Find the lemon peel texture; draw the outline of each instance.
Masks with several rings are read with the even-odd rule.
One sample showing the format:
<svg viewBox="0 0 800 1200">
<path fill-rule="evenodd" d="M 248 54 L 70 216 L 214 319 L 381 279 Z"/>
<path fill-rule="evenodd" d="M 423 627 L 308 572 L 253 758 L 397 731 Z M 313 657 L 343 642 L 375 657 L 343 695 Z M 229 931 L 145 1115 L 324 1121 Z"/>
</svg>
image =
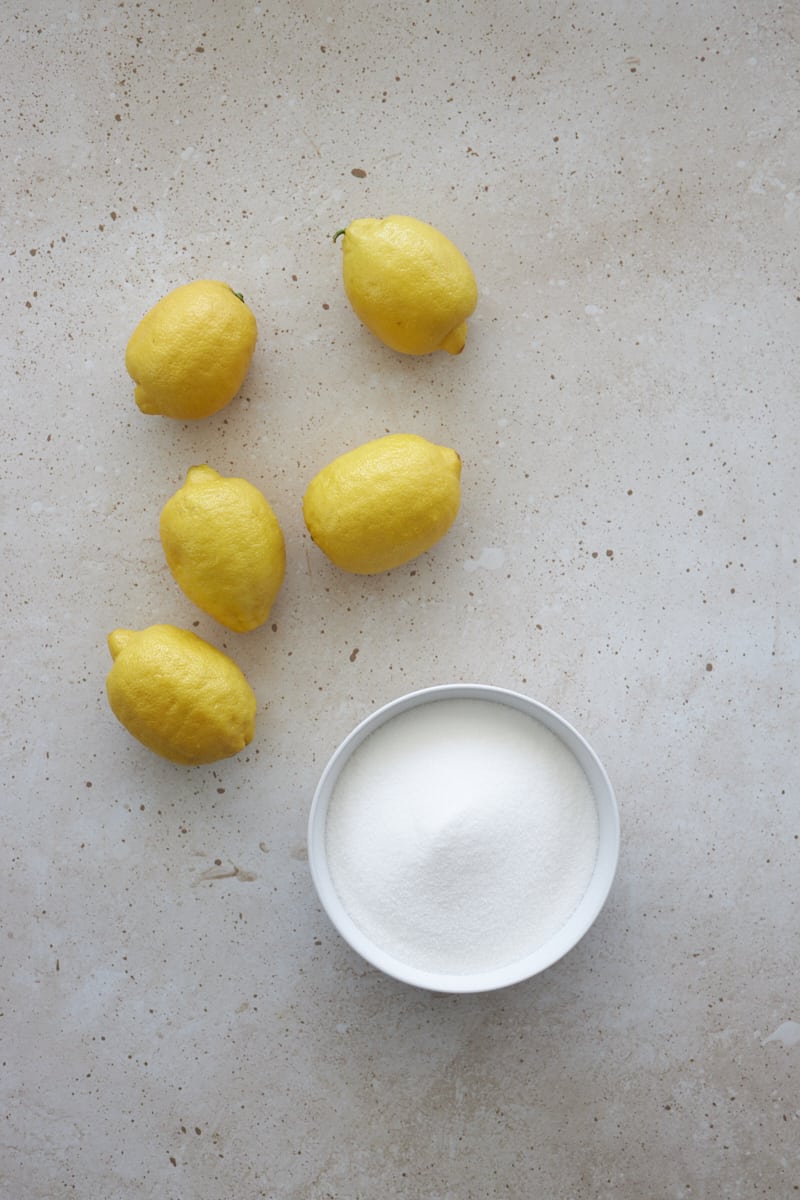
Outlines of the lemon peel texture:
<svg viewBox="0 0 800 1200">
<path fill-rule="evenodd" d="M 255 731 L 256 698 L 242 672 L 232 659 L 195 634 L 168 624 L 155 624 L 142 630 L 116 629 L 108 636 L 108 646 L 114 662 L 105 682 L 111 711 L 134 738 L 159 756 L 181 765 L 206 764 L 237 754 L 251 742 Z"/>
<path fill-rule="evenodd" d="M 393 215 L 383 218 L 362 218 L 355 220 L 334 236 L 342 238 L 342 269 L 345 292 L 357 316 L 384 344 L 401 353 L 420 356 L 441 349 L 455 356 L 463 350 L 467 335 L 467 321 L 477 305 L 478 293 L 475 277 L 465 257 L 447 237 L 429 224 L 413 217 Z"/>
<path fill-rule="evenodd" d="M 339 456 L 320 471 L 309 484 L 303 499 L 304 521 L 314 542 L 336 566 L 353 573 L 365 575 L 380 573 L 402 565 L 433 547 L 452 527 L 460 506 L 461 459 L 456 451 L 412 434 L 392 434 L 366 443 Z"/>
<path fill-rule="evenodd" d="M 134 398 L 141 412 L 185 420 L 200 419 L 217 413 L 231 401 L 240 389 L 249 368 L 257 338 L 256 318 L 241 296 L 223 281 L 199 280 L 177 287 L 162 298 L 141 320 L 131 336 L 126 349 L 126 369 L 135 383 Z"/>
<path fill-rule="evenodd" d="M 206 464 L 189 468 L 184 485 L 165 503 L 160 516 L 159 529 L 166 562 L 176 582 L 194 604 L 231 630 L 241 632 L 251 631 L 265 622 L 284 580 L 286 563 L 285 542 L 280 523 L 264 495 L 246 479 L 223 476 Z"/>
</svg>

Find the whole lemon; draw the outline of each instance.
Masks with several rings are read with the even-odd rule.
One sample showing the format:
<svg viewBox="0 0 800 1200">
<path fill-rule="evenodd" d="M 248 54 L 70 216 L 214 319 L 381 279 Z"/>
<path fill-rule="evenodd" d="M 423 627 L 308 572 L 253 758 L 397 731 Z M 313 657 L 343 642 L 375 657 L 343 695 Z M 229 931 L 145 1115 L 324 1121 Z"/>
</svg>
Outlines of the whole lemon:
<svg viewBox="0 0 800 1200">
<path fill-rule="evenodd" d="M 168 568 L 183 591 L 197 606 L 230 629 L 240 633 L 254 629 L 265 621 L 284 580 L 286 561 L 284 537 L 276 515 L 262 493 L 244 478 L 224 477 L 208 465 L 190 467 L 184 484 L 165 504 L 160 515 L 160 536 Z"/>
<path fill-rule="evenodd" d="M 229 657 L 193 633 L 167 624 L 157 624 L 140 631 L 117 629 L 108 636 L 108 645 L 114 662 L 106 681 L 108 699 L 114 715 L 136 739 L 160 756 L 183 765 L 206 764 L 234 755 L 247 746 L 254 736 L 256 697 L 239 668 Z"/>
<path fill-rule="evenodd" d="M 400 566 L 431 548 L 451 528 L 460 507 L 461 460 L 457 452 L 412 434 L 394 434 L 375 439 L 341 455 L 320 471 L 309 484 L 302 503 L 305 522 L 313 541 L 336 566 L 357 574 L 374 574 Z"/>
<path fill-rule="evenodd" d="M 231 401 L 242 385 L 252 359 L 257 337 L 257 327 L 254 315 L 241 296 L 225 283 L 211 280 L 199 280 L 177 287 L 160 300 L 142 319 L 132 334 L 126 350 L 126 369 L 136 385 L 134 394 L 137 405 L 145 414 L 156 414 L 183 420 L 198 419 L 215 414 Z"/>
<path fill-rule="evenodd" d="M 394 215 L 381 219 L 365 218 L 356 220 L 334 236 L 343 235 L 342 271 L 346 294 L 358 317 L 381 341 L 396 351 L 411 355 L 424 355 L 440 349 L 456 355 L 464 348 L 467 334 L 466 321 L 476 307 L 478 295 L 475 277 L 465 257 L 448 238 L 432 226 L 413 217 Z"/>
</svg>

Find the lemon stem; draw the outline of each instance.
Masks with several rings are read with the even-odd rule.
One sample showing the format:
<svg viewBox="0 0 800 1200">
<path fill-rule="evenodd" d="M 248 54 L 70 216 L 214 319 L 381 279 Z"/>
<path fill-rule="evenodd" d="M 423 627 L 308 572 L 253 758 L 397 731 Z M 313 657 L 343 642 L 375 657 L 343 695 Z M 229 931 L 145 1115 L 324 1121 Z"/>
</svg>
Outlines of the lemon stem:
<svg viewBox="0 0 800 1200">
<path fill-rule="evenodd" d="M 342 228 L 336 232 L 333 236 L 333 240 L 335 243 L 338 237 L 346 233 L 346 228 Z"/>
<path fill-rule="evenodd" d="M 234 295 L 243 303 L 244 303 L 244 297 L 242 293 L 237 292 L 232 289 Z"/>
</svg>

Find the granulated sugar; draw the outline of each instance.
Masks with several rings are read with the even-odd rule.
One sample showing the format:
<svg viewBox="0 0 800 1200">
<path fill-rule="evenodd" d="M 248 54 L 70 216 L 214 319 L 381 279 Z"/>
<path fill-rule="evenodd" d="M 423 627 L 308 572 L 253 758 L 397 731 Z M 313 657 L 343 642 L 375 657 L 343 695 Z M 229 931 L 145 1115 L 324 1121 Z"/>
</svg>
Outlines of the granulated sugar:
<svg viewBox="0 0 800 1200">
<path fill-rule="evenodd" d="M 333 883 L 353 921 L 383 950 L 420 969 L 465 974 L 501 966 L 534 951 L 562 927 L 583 896 L 594 867 L 598 844 L 597 808 L 582 767 L 560 739 L 535 719 L 505 704 L 473 699 L 445 699 L 423 704 L 400 713 L 367 737 L 342 770 L 330 801 L 326 831 L 328 866 Z"/>
</svg>

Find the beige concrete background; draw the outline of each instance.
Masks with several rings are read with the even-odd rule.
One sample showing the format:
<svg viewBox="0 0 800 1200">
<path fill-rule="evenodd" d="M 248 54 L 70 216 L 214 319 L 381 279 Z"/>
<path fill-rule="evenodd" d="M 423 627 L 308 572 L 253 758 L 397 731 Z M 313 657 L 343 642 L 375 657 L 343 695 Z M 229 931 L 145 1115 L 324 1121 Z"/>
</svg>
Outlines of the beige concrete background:
<svg viewBox="0 0 800 1200">
<path fill-rule="evenodd" d="M 0 1193 L 5 1200 L 326 1200 L 536 1198 L 544 1200 L 788 1200 L 800 1188 L 798 937 L 798 213 L 800 209 L 800 13 L 795 4 L 599 0 L 564 3 L 150 2 L 6 4 L 0 18 L 3 470 L 2 929 L 0 933 Z M 557 968 L 503 993 L 465 998 L 428 995 L 380 977 L 348 951 L 319 910 L 305 859 L 306 819 L 317 776 L 340 739 L 375 706 L 417 687 L 460 679 L 512 686 L 563 712 L 593 743 L 617 788 L 624 832 L 618 881 L 595 929 Z M 454 446 L 464 459 L 462 512 L 451 534 L 425 558 L 380 578 L 345 577 L 326 562 L 305 534 L 299 502 L 308 480 L 334 454 L 386 431 L 413 431 Z M 107 632 L 160 620 L 193 627 L 240 662 L 260 698 L 257 739 L 238 759 L 188 771 L 158 760 L 129 738 L 106 708 Z M 266 629 L 237 637 L 194 610 L 174 585 L 161 557 L 156 516 L 192 464 L 203 461 L 260 485 L 280 516 L 288 541 L 288 578 Z M 451 235 L 472 262 L 482 294 L 464 354 L 411 360 L 389 352 L 361 327 L 344 300 L 333 232 L 354 217 L 395 211 L 423 217 Z M 189 426 L 140 415 L 124 367 L 125 342 L 142 314 L 172 286 L 203 275 L 224 278 L 245 294 L 260 323 L 257 355 L 240 397 L 218 417 Z"/>
</svg>

